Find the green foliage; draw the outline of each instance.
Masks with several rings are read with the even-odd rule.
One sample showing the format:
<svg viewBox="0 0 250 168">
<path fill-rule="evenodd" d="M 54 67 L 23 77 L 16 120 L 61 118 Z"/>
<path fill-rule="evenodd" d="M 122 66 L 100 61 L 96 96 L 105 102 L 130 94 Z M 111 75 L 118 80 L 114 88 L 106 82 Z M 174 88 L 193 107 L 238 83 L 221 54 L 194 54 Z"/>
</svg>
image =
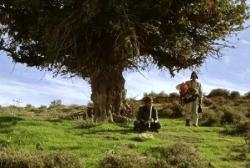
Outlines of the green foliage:
<svg viewBox="0 0 250 168">
<path fill-rule="evenodd" d="M 149 92 L 151 93 L 146 93 L 142 94 L 145 95 L 143 97 L 149 96 L 152 97 L 168 97 L 168 94 L 163 91 L 162 91 L 158 93 L 157 93 L 153 91 Z"/>
<path fill-rule="evenodd" d="M 169 95 L 170 98 L 175 98 L 179 97 L 179 94 L 175 92 L 171 93 Z"/>
<path fill-rule="evenodd" d="M 28 103 L 25 107 L 25 109 L 29 111 L 30 110 L 34 109 L 35 107 L 33 105 L 29 104 Z"/>
<path fill-rule="evenodd" d="M 59 98 L 58 100 L 53 100 L 50 104 L 49 108 L 53 108 L 62 106 L 62 102 Z"/>
<path fill-rule="evenodd" d="M 54 152 L 52 152 L 44 156 L 43 157 L 45 168 L 50 168 L 54 167 L 63 168 L 83 168 L 83 164 L 81 163 L 81 159 L 77 156 L 66 152 L 56 151 Z"/>
<path fill-rule="evenodd" d="M 230 94 L 230 98 L 235 99 L 240 97 L 241 96 L 239 92 L 237 91 L 232 91 Z"/>
<path fill-rule="evenodd" d="M 155 149 L 158 150 L 160 154 L 161 160 L 160 158 L 156 164 L 156 167 L 161 168 L 200 168 L 205 166 L 204 162 L 201 158 L 197 151 L 193 148 L 186 144 L 178 143 L 174 145 L 166 148 L 159 148 Z"/>
<path fill-rule="evenodd" d="M 159 117 L 162 118 L 179 118 L 183 116 L 183 109 L 181 105 L 177 103 L 171 103 L 166 105 L 162 107 L 160 107 L 162 108 L 158 110 L 159 112 Z"/>
<path fill-rule="evenodd" d="M 248 134 L 250 133 L 250 122 L 248 121 L 246 122 L 242 122 L 238 124 L 237 125 L 235 128 L 235 132 L 236 134 L 240 134 L 244 135 L 249 136 Z"/>
<path fill-rule="evenodd" d="M 204 162 L 201 158 L 197 151 L 193 148 L 185 144 L 176 144 L 169 147 L 166 147 L 152 148 L 146 152 L 147 156 L 147 157 L 129 155 L 125 155 L 115 154 L 107 155 L 100 163 L 100 168 L 132 168 L 130 167 L 137 168 L 142 168 L 140 167 L 149 168 L 154 168 L 152 167 L 159 168 L 198 168 L 203 167 L 205 166 Z"/>
<path fill-rule="evenodd" d="M 245 99 L 246 98 L 250 98 L 250 92 L 248 92 L 244 94 Z"/>
<path fill-rule="evenodd" d="M 218 126 L 222 123 L 220 123 L 221 116 L 222 114 L 218 112 L 215 112 L 211 110 L 203 112 L 202 117 L 199 122 L 201 126 L 210 126 L 210 127 L 214 126 Z"/>
<path fill-rule="evenodd" d="M 206 106 L 210 106 L 214 104 L 212 100 L 206 97 L 204 97 L 203 102 L 204 105 Z"/>
<path fill-rule="evenodd" d="M 116 154 L 113 154 L 106 156 L 100 163 L 99 167 L 102 168 L 143 168 L 148 168 L 152 167 L 152 166 L 147 158 L 143 157 L 135 156 L 131 155 L 127 155 L 123 156 Z"/>
<path fill-rule="evenodd" d="M 59 168 L 83 168 L 83 166 L 80 160 L 77 156 L 68 153 L 62 152 L 51 152 L 47 154 L 45 153 L 31 153 L 27 151 L 22 150 L 14 151 L 10 149 L 5 148 L 0 150 L 0 162 L 1 168 L 50 168 L 54 167 Z"/>
<path fill-rule="evenodd" d="M 155 137 L 152 139 L 148 139 L 147 141 L 139 142 L 134 141 L 131 139 L 142 134 L 133 133 L 132 129 L 133 127 L 132 122 L 128 125 L 119 125 L 107 123 L 94 123 L 82 121 L 54 120 L 47 120 L 47 116 L 37 116 L 27 112 L 19 113 L 22 117 L 13 118 L 12 114 L 7 112 L 0 112 L 0 119 L 1 123 L 0 130 L 0 146 L 3 147 L 2 144 L 11 148 L 11 152 L 14 153 L 21 149 L 27 151 L 28 154 L 37 156 L 37 144 L 41 144 L 43 151 L 47 154 L 57 151 L 66 151 L 74 154 L 84 161 L 85 167 L 91 168 L 95 168 L 99 166 L 99 161 L 106 157 L 106 153 L 121 154 L 120 156 L 129 155 L 139 159 L 145 158 L 151 160 L 149 164 L 159 163 L 162 159 L 164 166 L 166 162 L 160 156 L 160 150 L 155 150 L 157 156 L 151 156 L 151 148 L 163 148 L 163 146 L 170 145 L 176 143 L 186 143 L 191 147 L 195 147 L 203 158 L 210 162 L 216 167 L 226 167 L 228 168 L 243 167 L 244 163 L 228 158 L 228 153 L 232 153 L 232 149 L 233 147 L 241 145 L 245 143 L 244 138 L 230 135 L 221 134 L 223 127 L 200 127 L 196 128 L 190 127 L 185 127 L 183 120 L 166 119 L 160 118 L 160 120 L 162 127 L 159 133 L 150 133 Z M 131 148 L 130 143 L 134 143 Z M 240 154 L 237 151 L 233 153 Z M 72 157 L 63 155 L 66 157 Z"/>
<path fill-rule="evenodd" d="M 234 111 L 232 108 L 228 107 L 223 109 L 224 113 L 221 118 L 221 124 L 236 124 L 240 123 L 241 120 L 243 120 L 243 116 L 242 115 L 235 112 Z"/>
<path fill-rule="evenodd" d="M 8 53 L 16 62 L 27 63 L 28 66 L 34 66 L 54 71 L 58 73 L 67 74 L 78 75 L 82 77 L 91 77 L 93 74 L 102 70 L 108 71 L 111 67 L 115 69 L 123 70 L 127 68 L 136 68 L 141 65 L 139 62 L 145 63 L 149 60 L 160 68 L 168 68 L 171 72 L 192 66 L 199 66 L 209 54 L 218 54 L 218 50 L 223 44 L 217 44 L 219 40 L 223 40 L 228 34 L 243 29 L 243 23 L 249 16 L 246 1 L 224 0 L 214 2 L 201 0 L 191 2 L 187 0 L 183 1 L 175 1 L 161 0 L 156 2 L 151 0 L 141 1 L 126 0 L 122 1 L 107 0 L 85 1 L 78 1 L 66 0 L 58 1 L 24 0 L 20 1 L 14 0 L 0 0 L 0 21 L 1 25 L 0 34 L 1 38 L 0 49 Z"/>
<path fill-rule="evenodd" d="M 208 95 L 208 97 L 214 97 L 218 96 L 225 97 L 226 98 L 230 96 L 230 91 L 229 91 L 225 89 L 213 89 Z"/>
</svg>

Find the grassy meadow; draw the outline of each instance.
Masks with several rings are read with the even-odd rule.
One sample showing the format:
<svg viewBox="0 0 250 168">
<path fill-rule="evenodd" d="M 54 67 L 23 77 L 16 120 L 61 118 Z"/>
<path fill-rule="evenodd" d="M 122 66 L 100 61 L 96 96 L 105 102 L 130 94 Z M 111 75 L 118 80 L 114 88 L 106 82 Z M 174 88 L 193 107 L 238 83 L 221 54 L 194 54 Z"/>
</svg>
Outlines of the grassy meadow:
<svg viewBox="0 0 250 168">
<path fill-rule="evenodd" d="M 19 158 L 31 157 L 33 161 L 32 157 L 41 154 L 50 155 L 51 152 L 57 151 L 66 153 L 65 157 L 68 158 L 68 152 L 73 159 L 78 159 L 79 164 L 83 167 L 91 168 L 100 167 L 104 167 L 101 162 L 109 156 L 123 156 L 138 157 L 147 160 L 158 160 L 161 158 L 159 151 L 164 148 L 169 147 L 175 144 L 183 144 L 195 150 L 204 162 L 205 167 L 228 168 L 242 168 L 250 166 L 250 155 L 247 135 L 235 132 L 242 121 L 248 122 L 248 110 L 243 115 L 242 111 L 247 110 L 250 100 L 242 99 L 233 102 L 240 102 L 245 105 L 240 107 L 242 113 L 237 112 L 234 108 L 241 105 L 232 103 L 232 102 L 220 104 L 221 99 L 215 100 L 204 105 L 204 113 L 201 121 L 204 125 L 197 127 L 185 127 L 182 117 L 160 118 L 162 128 L 159 133 L 152 132 L 148 132 L 140 134 L 132 131 L 133 125 L 132 121 L 124 124 L 101 123 L 94 123 L 89 120 L 77 119 L 79 120 L 67 120 L 61 117 L 56 117 L 58 113 L 62 113 L 63 110 L 57 107 L 57 110 L 50 108 L 44 111 L 40 111 L 33 107 L 20 108 L 12 107 L 5 108 L 1 106 L 0 117 L 0 164 L 7 162 L 12 164 L 11 159 L 16 158 L 12 155 L 19 152 Z M 228 118 L 233 120 L 235 116 L 244 116 L 239 123 L 232 123 L 222 124 L 223 118 L 230 110 L 234 111 L 233 118 Z M 156 105 L 159 108 L 166 109 L 167 105 L 171 110 L 173 104 L 161 103 Z M 214 116 L 214 112 L 218 113 L 220 118 L 210 118 Z M 159 110 L 159 113 L 169 113 L 169 111 Z M 64 106 L 64 114 L 67 111 Z M 165 166 L 153 166 L 151 167 L 163 167 Z M 106 167 L 113 167 L 108 164 Z M 181 150 L 176 152 L 182 153 Z"/>
</svg>

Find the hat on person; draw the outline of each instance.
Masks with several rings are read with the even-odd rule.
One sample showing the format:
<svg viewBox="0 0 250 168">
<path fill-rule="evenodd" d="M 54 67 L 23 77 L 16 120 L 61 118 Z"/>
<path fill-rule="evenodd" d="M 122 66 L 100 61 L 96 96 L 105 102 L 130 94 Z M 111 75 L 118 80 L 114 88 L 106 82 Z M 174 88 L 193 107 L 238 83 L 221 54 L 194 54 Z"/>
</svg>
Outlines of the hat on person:
<svg viewBox="0 0 250 168">
<path fill-rule="evenodd" d="M 198 76 L 196 72 L 194 70 L 191 74 L 191 80 L 193 75 L 197 80 L 198 78 Z"/>
<path fill-rule="evenodd" d="M 143 102 L 146 103 L 152 102 L 151 103 L 153 102 L 153 98 L 152 98 L 148 96 L 147 96 L 143 98 Z"/>
</svg>

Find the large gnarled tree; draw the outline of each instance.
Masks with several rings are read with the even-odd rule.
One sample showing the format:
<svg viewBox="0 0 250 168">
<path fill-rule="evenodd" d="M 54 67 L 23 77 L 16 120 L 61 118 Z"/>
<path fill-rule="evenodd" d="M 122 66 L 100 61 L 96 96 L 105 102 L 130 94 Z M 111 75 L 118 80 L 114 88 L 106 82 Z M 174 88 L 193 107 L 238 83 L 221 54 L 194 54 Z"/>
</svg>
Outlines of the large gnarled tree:
<svg viewBox="0 0 250 168">
<path fill-rule="evenodd" d="M 25 63 L 29 66 L 34 66 L 40 69 L 46 69 L 55 73 L 82 77 L 90 82 L 92 90 L 91 98 L 93 102 L 97 120 L 105 120 L 113 114 L 119 115 L 125 98 L 124 85 L 125 81 L 122 72 L 128 69 L 141 70 L 149 64 L 155 64 L 161 69 L 167 69 L 172 74 L 176 71 L 195 66 L 200 66 L 208 56 L 218 54 L 220 49 L 225 46 L 224 38 L 233 32 L 243 29 L 243 23 L 248 17 L 248 10 L 245 1 L 241 0 L 120 0 L 0 0 L 0 49 L 6 52 L 16 62 Z"/>
</svg>

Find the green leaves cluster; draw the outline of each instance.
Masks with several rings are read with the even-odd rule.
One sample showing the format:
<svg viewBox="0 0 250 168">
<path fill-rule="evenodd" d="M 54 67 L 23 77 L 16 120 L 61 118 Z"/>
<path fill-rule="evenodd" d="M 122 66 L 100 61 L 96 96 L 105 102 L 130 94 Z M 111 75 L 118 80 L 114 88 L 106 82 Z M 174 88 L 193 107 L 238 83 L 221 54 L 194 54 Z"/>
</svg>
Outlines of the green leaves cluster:
<svg viewBox="0 0 250 168">
<path fill-rule="evenodd" d="M 249 18 L 249 13 L 246 1 L 234 0 L 150 0 L 137 1 L 133 0 L 33 0 L 0 0 L 0 33 L 1 38 L 0 45 L 0 49 L 6 52 L 17 62 L 25 63 L 29 66 L 35 66 L 42 69 L 47 69 L 57 73 L 76 75 L 80 76 L 84 78 L 89 77 L 96 73 L 109 70 L 110 68 L 119 70 L 144 68 L 149 64 L 154 63 L 160 68 L 166 68 L 172 73 L 181 69 L 201 65 L 207 56 L 219 54 L 220 49 L 227 46 L 223 41 L 229 34 L 243 29 L 244 21 Z M 222 41 L 221 45 L 218 41 Z"/>
</svg>

